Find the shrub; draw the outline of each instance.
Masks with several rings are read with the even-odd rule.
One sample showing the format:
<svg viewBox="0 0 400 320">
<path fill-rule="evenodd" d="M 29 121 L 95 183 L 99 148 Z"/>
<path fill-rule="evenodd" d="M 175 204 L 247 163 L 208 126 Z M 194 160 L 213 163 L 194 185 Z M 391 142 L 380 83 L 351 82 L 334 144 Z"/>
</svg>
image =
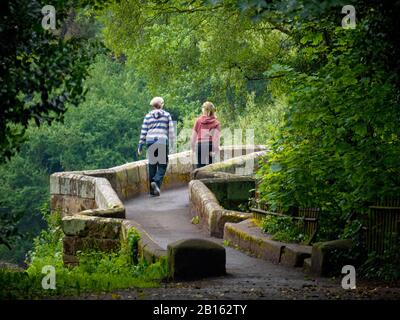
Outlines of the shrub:
<svg viewBox="0 0 400 320">
<path fill-rule="evenodd" d="M 303 242 L 307 240 L 307 236 L 305 235 L 303 230 L 304 226 L 302 221 L 298 221 L 294 220 L 290 217 L 282 216 L 277 216 L 267 215 L 262 221 L 262 229 L 263 231 L 272 235 L 272 239 L 274 240 L 286 242 Z"/>
<path fill-rule="evenodd" d="M 118 252 L 108 253 L 95 251 L 89 252 L 78 252 L 80 265 L 71 269 L 64 267 L 62 259 L 62 240 L 63 234 L 60 227 L 61 214 L 50 214 L 46 211 L 44 215 L 48 225 L 48 229 L 41 232 L 34 242 L 34 248 L 29 255 L 28 268 L 23 272 L 8 270 L 0 270 L 0 280 L 1 286 L 0 299 L 28 299 L 52 296 L 78 295 L 82 293 L 99 293 L 119 289 L 135 287 L 152 287 L 157 286 L 159 282 L 167 276 L 167 269 L 165 261 L 159 261 L 153 264 L 149 264 L 143 260 L 137 261 L 137 244 L 140 237 L 139 233 L 133 229 L 129 232 L 127 243 L 123 244 Z M 41 285 L 44 275 L 41 268 L 48 265 L 54 266 L 56 273 L 56 290 L 44 290 Z"/>
</svg>

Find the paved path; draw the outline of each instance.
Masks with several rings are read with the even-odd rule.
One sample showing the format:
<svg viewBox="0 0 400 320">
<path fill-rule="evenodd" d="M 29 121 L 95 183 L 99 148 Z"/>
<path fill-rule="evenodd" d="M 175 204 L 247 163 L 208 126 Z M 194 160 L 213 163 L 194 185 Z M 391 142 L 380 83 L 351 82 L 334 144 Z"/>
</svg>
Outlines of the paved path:
<svg viewBox="0 0 400 320">
<path fill-rule="evenodd" d="M 311 278 L 300 269 L 286 267 L 274 264 L 270 262 L 248 256 L 237 250 L 227 247 L 227 276 L 197 281 L 165 284 L 162 288 L 154 289 L 146 289 L 138 291 L 133 289 L 120 292 L 121 297 L 127 299 L 136 299 L 140 298 L 151 299 L 245 299 L 288 299 L 371 298 L 381 297 L 373 287 L 370 291 L 369 287 L 350 292 L 342 289 L 339 280 Z M 209 237 L 205 231 L 190 222 L 188 189 L 185 187 L 162 192 L 161 197 L 151 197 L 147 195 L 143 195 L 125 202 L 127 219 L 132 219 L 139 223 L 153 239 L 157 243 L 165 249 L 168 243 L 185 238 L 206 238 L 221 244 L 223 240 Z M 399 293 L 397 289 L 393 294 L 399 298 Z"/>
</svg>

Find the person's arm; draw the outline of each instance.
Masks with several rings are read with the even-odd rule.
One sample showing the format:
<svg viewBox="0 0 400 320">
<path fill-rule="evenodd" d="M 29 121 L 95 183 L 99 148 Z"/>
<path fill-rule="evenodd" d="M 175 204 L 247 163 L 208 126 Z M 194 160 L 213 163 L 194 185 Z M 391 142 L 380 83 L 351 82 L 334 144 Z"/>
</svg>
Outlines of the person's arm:
<svg viewBox="0 0 400 320">
<path fill-rule="evenodd" d="M 142 124 L 140 137 L 138 147 L 138 155 L 140 155 L 143 147 L 145 143 L 148 130 L 148 126 L 147 122 L 146 117 L 145 117 Z"/>
</svg>

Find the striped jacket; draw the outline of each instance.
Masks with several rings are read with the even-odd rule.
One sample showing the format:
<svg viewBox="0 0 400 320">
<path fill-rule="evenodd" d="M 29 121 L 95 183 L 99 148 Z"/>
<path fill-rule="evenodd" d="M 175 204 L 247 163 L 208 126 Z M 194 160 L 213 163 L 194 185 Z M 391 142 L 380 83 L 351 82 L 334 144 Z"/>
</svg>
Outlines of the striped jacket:
<svg viewBox="0 0 400 320">
<path fill-rule="evenodd" d="M 168 141 L 172 144 L 175 139 L 175 134 L 173 122 L 170 114 L 166 111 L 162 109 L 154 109 L 148 113 L 145 117 L 142 125 L 139 143 L 139 150 L 141 150 L 144 144 L 150 144 L 156 141 Z"/>
</svg>

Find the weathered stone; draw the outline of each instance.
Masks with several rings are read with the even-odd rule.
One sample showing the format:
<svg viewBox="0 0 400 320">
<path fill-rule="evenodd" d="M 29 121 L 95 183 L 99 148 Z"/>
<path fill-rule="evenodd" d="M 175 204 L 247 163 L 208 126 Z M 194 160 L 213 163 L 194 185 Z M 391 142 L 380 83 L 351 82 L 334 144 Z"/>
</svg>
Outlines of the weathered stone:
<svg viewBox="0 0 400 320">
<path fill-rule="evenodd" d="M 75 196 L 61 195 L 56 195 L 51 195 L 50 207 L 52 212 L 60 212 L 63 216 L 68 215 L 72 215 L 80 212 L 86 210 L 96 208 L 97 206 L 94 199 L 80 198 Z"/>
<path fill-rule="evenodd" d="M 63 174 L 59 177 L 60 193 L 60 194 L 67 195 L 71 195 L 71 191 L 70 182 L 73 175 L 69 174 Z"/>
<path fill-rule="evenodd" d="M 226 272 L 225 266 L 226 260 L 226 253 L 224 247 L 211 241 L 200 239 L 185 239 L 169 244 L 167 249 L 168 253 L 169 271 L 172 278 L 177 279 L 184 278 L 182 279 L 197 278 L 211 276 L 217 276 L 224 275 Z"/>
<path fill-rule="evenodd" d="M 82 198 L 88 198 L 93 199 L 95 196 L 95 179 L 91 177 L 83 176 L 82 174 L 77 181 L 77 191 L 76 195 L 77 195 Z"/>
<path fill-rule="evenodd" d="M 221 206 L 214 193 L 204 184 L 202 180 L 192 180 L 189 184 L 189 191 L 191 216 L 199 216 L 201 225 L 206 226 L 211 236 L 222 238 L 224 230 L 224 224 L 227 222 L 237 222 L 242 221 L 250 217 L 252 215 L 232 210 L 226 210 Z M 214 186 L 221 187 L 221 192 L 226 189 L 227 185 L 224 180 L 214 184 Z M 212 183 L 212 179 L 207 181 L 208 183 Z"/>
<path fill-rule="evenodd" d="M 196 179 L 198 179 L 202 172 L 221 172 L 239 175 L 246 176 L 252 176 L 258 167 L 258 162 L 260 158 L 266 154 L 266 151 L 258 151 L 260 152 L 255 152 L 238 157 L 230 159 L 220 162 L 211 164 L 196 170 Z"/>
<path fill-rule="evenodd" d="M 350 252 L 353 246 L 352 240 L 348 239 L 344 239 L 342 240 L 336 240 L 332 241 L 315 243 L 312 248 L 311 263 L 311 269 L 312 273 L 321 276 L 327 276 L 336 275 L 340 274 L 343 266 L 347 264 L 353 264 L 354 261 L 350 255 Z"/>
<path fill-rule="evenodd" d="M 277 263 L 279 263 L 281 259 L 281 254 L 286 244 L 277 241 L 271 240 L 271 236 L 264 234 L 258 226 L 250 219 L 237 223 L 226 223 L 224 230 L 224 239 L 228 241 L 231 245 L 236 246 L 240 249 L 249 253 L 259 258 Z"/>
<path fill-rule="evenodd" d="M 309 258 L 304 259 L 303 267 L 303 271 L 307 273 L 311 273 L 311 257 Z"/>
<path fill-rule="evenodd" d="M 287 266 L 294 267 L 302 267 L 306 258 L 310 258 L 311 256 L 312 246 L 307 246 L 296 244 L 286 244 L 283 250 L 281 257 L 280 263 Z"/>
<path fill-rule="evenodd" d="M 117 250 L 120 248 L 120 240 L 110 239 L 101 239 L 89 237 L 65 236 L 63 239 L 63 248 L 64 254 L 72 256 L 76 255 L 78 251 L 85 252 L 91 251 L 93 250 L 98 251 L 109 252 Z"/>
<path fill-rule="evenodd" d="M 125 165 L 127 174 L 127 180 L 126 193 L 128 198 L 131 198 L 136 195 L 140 193 L 140 186 L 139 171 L 138 164 L 134 163 L 129 163 Z"/>
<path fill-rule="evenodd" d="M 115 191 L 121 199 L 126 199 L 127 197 L 128 178 L 126 170 L 124 166 L 119 166 L 121 167 L 114 168 L 114 169 L 116 173 L 117 184 L 117 188 Z"/>
<path fill-rule="evenodd" d="M 123 208 L 123 204 L 119 198 L 117 194 L 111 186 L 111 185 L 106 179 L 102 178 L 96 178 L 96 193 L 95 197 L 98 208 L 102 209 Z"/>
<path fill-rule="evenodd" d="M 167 173 L 164 178 L 163 185 L 163 189 L 169 189 L 187 185 L 187 184 L 190 180 L 190 174 L 188 173 L 184 173 L 180 174 L 176 173 Z"/>
<path fill-rule="evenodd" d="M 126 218 L 126 214 L 125 209 L 123 206 L 122 208 L 102 209 L 92 209 L 79 212 L 79 215 L 91 216 L 107 218 L 113 218 L 124 219 Z"/>
<path fill-rule="evenodd" d="M 140 188 L 141 192 L 148 192 L 149 188 L 148 178 L 148 174 L 147 161 L 140 161 L 140 163 L 138 166 L 139 176 Z"/>
<path fill-rule="evenodd" d="M 94 198 L 94 178 L 71 172 L 64 173 L 59 173 L 53 174 L 50 178 L 50 183 L 51 187 L 50 194 L 59 194 L 69 196 L 76 196 L 76 197 L 92 199 Z"/>
<path fill-rule="evenodd" d="M 110 183 L 113 189 L 116 190 L 117 188 L 117 183 L 116 174 L 112 167 L 111 169 L 106 169 L 90 170 L 84 171 L 83 174 L 89 176 L 94 177 L 103 178 L 107 179 Z"/>
<path fill-rule="evenodd" d="M 138 241 L 138 253 L 140 257 L 149 263 L 154 263 L 161 259 L 166 258 L 167 254 L 167 250 L 164 249 L 152 241 L 147 237 L 144 237 Z"/>
<path fill-rule="evenodd" d="M 50 194 L 60 194 L 60 188 L 59 179 L 60 173 L 55 173 L 51 175 L 50 176 Z"/>
<path fill-rule="evenodd" d="M 159 245 L 152 240 L 142 228 L 139 224 L 131 220 L 123 220 L 122 225 L 122 230 L 121 241 L 127 241 L 128 235 L 130 229 L 135 229 L 140 235 L 140 239 L 138 243 L 138 253 L 140 257 L 150 263 L 153 263 L 161 259 L 165 259 L 167 256 L 167 251 L 159 246 Z"/>
<path fill-rule="evenodd" d="M 130 184 L 137 184 L 139 181 L 139 172 L 138 167 L 140 166 L 134 162 L 135 163 L 130 163 L 126 164 L 126 168 L 128 180 L 129 185 Z"/>
<path fill-rule="evenodd" d="M 62 229 L 64 233 L 69 236 L 75 236 L 84 237 L 89 236 L 94 238 L 109 239 L 118 239 L 120 235 L 121 227 L 121 219 L 94 217 L 96 216 L 75 215 L 77 216 L 67 216 L 62 219 Z"/>
<path fill-rule="evenodd" d="M 229 210 L 223 210 L 218 218 L 217 224 L 218 226 L 217 231 L 218 229 L 218 238 L 223 238 L 224 226 L 227 223 L 238 223 L 242 221 L 246 220 L 252 217 L 252 213 L 247 213 Z"/>
<path fill-rule="evenodd" d="M 64 253 L 63 256 L 63 262 L 65 266 L 72 267 L 77 266 L 79 264 L 79 260 L 77 256 L 73 255 L 69 255 Z"/>
<path fill-rule="evenodd" d="M 204 183 L 212 192 L 216 197 L 221 206 L 225 208 L 230 210 L 237 211 L 240 204 L 247 203 L 249 198 L 254 196 L 255 184 L 255 179 L 248 177 L 234 176 L 226 178 L 215 178 L 201 179 L 200 181 Z"/>
</svg>

